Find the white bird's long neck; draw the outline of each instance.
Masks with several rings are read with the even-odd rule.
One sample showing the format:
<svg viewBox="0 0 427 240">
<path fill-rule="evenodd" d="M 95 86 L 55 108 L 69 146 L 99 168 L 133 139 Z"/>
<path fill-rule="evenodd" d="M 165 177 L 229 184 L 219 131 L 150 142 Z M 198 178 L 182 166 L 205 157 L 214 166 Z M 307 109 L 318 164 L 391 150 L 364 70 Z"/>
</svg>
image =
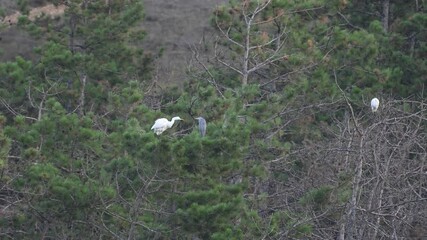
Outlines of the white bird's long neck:
<svg viewBox="0 0 427 240">
<path fill-rule="evenodd" d="M 169 123 L 169 128 L 172 127 L 175 121 L 174 117 Z"/>
</svg>

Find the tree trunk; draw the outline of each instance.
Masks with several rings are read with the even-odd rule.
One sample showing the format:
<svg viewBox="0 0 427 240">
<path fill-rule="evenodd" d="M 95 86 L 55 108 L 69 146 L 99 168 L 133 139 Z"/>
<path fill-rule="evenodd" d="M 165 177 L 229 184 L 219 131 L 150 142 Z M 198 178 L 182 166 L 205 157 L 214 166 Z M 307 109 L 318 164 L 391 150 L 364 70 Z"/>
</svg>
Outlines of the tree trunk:
<svg viewBox="0 0 427 240">
<path fill-rule="evenodd" d="M 82 116 L 84 115 L 85 96 L 85 89 L 87 76 L 85 73 L 82 78 L 81 76 L 80 82 L 81 80 L 81 91 L 79 101 L 79 107 L 78 105 L 79 111 L 79 115 Z"/>
<path fill-rule="evenodd" d="M 352 190 L 352 194 L 348 207 L 346 219 L 347 220 L 346 227 L 345 229 L 347 233 L 347 237 L 344 239 L 354 239 L 354 227 L 356 224 L 356 213 L 357 201 L 360 190 L 360 185 L 362 177 L 363 167 L 364 157 L 362 153 L 363 149 L 364 139 L 364 135 L 361 135 L 361 138 L 359 144 L 359 148 L 361 152 L 359 157 L 359 161 L 356 167 L 356 175 L 354 176 Z"/>
<path fill-rule="evenodd" d="M 389 16 L 390 0 L 382 0 L 382 11 L 383 9 L 382 18 L 382 22 L 384 31 L 387 33 L 389 29 L 388 30 L 389 24 Z"/>
<path fill-rule="evenodd" d="M 247 85 L 248 81 L 249 69 L 249 62 L 250 44 L 250 35 L 251 21 L 248 22 L 246 32 L 245 46 L 244 44 L 245 49 L 243 62 L 242 71 L 242 85 Z"/>
</svg>

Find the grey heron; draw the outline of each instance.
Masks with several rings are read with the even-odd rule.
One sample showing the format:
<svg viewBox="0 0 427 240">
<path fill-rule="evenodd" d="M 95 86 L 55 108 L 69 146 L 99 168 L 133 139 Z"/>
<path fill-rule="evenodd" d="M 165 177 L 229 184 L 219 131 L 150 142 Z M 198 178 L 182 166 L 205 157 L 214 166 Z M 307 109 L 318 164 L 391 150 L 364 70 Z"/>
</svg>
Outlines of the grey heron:
<svg viewBox="0 0 427 240">
<path fill-rule="evenodd" d="M 194 118 L 198 120 L 199 131 L 201 136 L 204 137 L 206 134 L 206 120 L 202 117 L 196 117 L 198 118 Z"/>
</svg>

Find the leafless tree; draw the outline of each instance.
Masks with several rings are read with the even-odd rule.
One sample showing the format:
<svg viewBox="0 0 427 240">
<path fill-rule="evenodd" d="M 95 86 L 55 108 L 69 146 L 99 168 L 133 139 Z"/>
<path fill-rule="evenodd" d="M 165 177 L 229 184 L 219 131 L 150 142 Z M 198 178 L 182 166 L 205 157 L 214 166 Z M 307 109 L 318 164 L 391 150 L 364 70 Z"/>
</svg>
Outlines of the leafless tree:
<svg viewBox="0 0 427 240">
<path fill-rule="evenodd" d="M 330 114 L 335 123 L 320 125 L 323 137 L 319 139 L 304 139 L 299 148 L 292 148 L 287 152 L 268 160 L 263 159 L 267 177 L 255 184 L 259 189 L 247 195 L 266 195 L 258 199 L 258 205 L 254 206 L 265 221 L 263 226 L 259 224 L 267 239 L 270 233 L 268 227 L 271 223 L 271 217 L 275 212 L 282 211 L 289 212 L 288 219 L 293 225 L 284 225 L 276 238 L 287 239 L 294 237 L 295 229 L 305 224 L 313 225 L 312 239 L 406 239 L 410 237 L 417 239 L 424 239 L 427 233 L 422 226 L 427 225 L 427 148 L 427 137 L 425 129 L 427 122 L 427 104 L 420 101 L 381 98 L 381 106 L 378 112 L 372 114 L 368 102 L 360 105 L 343 96 L 339 101 L 317 106 L 308 106 L 297 111 L 292 108 L 283 109 L 283 114 L 285 129 L 307 118 L 307 114 L 314 110 Z M 325 195 L 306 205 L 303 200 L 316 191 Z M 286 181 L 279 179 L 282 174 Z"/>
<path fill-rule="evenodd" d="M 418 225 L 426 223 L 427 213 L 427 193 L 425 168 L 427 152 L 425 146 L 427 142 L 425 130 L 426 119 L 426 103 L 404 100 L 399 101 L 383 99 L 382 109 L 377 113 L 372 113 L 366 110 L 355 114 L 349 102 L 347 102 L 352 114 L 353 121 L 344 120 L 338 123 L 339 129 L 347 129 L 343 132 L 335 132 L 336 136 L 340 136 L 335 143 L 336 147 L 329 146 L 331 157 L 336 162 L 334 169 L 338 169 L 340 173 L 351 177 L 351 192 L 346 205 L 343 209 L 339 224 L 338 239 L 376 239 L 380 238 L 395 239 L 407 238 L 412 234 L 426 234 L 412 232 Z M 344 155 L 332 149 L 343 149 Z M 341 166 L 340 162 L 345 162 Z"/>
<path fill-rule="evenodd" d="M 225 23 L 216 16 L 216 25 L 222 36 L 229 44 L 243 52 L 239 62 L 235 63 L 222 54 L 217 42 L 215 46 L 215 57 L 218 62 L 237 73 L 241 76 L 241 85 L 247 85 L 249 80 L 249 75 L 273 63 L 284 59 L 283 47 L 285 43 L 286 28 L 281 25 L 277 20 L 283 16 L 283 12 L 277 12 L 276 15 L 269 19 L 263 19 L 260 16 L 263 11 L 265 11 L 272 2 L 271 0 L 257 1 L 255 4 L 248 1 L 242 1 L 242 3 L 234 8 L 231 14 L 233 18 L 243 18 L 243 27 L 241 28 L 235 25 L 241 23 Z M 237 32 L 244 37 L 240 40 L 232 36 Z M 275 33 L 270 29 L 276 29 Z"/>
</svg>

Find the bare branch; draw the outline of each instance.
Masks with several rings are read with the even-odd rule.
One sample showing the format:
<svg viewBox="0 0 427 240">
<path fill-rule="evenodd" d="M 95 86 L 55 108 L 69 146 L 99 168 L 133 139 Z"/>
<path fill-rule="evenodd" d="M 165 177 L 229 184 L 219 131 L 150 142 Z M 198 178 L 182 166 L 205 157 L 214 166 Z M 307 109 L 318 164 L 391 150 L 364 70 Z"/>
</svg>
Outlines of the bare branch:
<svg viewBox="0 0 427 240">
<path fill-rule="evenodd" d="M 223 99 L 225 98 L 219 87 L 219 86 L 216 81 L 213 75 L 206 66 L 200 59 L 199 57 L 199 53 L 195 47 L 193 47 L 189 46 L 191 51 L 193 52 L 193 55 L 198 63 L 202 66 L 206 73 L 210 76 L 210 80 L 208 79 L 206 79 L 208 82 L 215 86 L 215 87 L 217 91 Z"/>
</svg>

